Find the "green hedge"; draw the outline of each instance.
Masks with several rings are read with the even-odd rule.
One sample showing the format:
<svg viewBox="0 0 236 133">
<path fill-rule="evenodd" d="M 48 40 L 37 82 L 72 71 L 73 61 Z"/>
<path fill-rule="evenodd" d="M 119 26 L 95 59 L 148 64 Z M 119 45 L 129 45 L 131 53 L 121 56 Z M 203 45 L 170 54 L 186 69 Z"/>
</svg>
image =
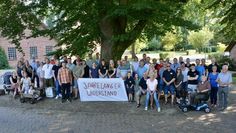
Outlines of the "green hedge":
<svg viewBox="0 0 236 133">
<path fill-rule="evenodd" d="M 8 62 L 7 57 L 3 49 L 0 47 L 0 60 L 1 58 L 0 65 L 0 69 L 8 69 L 9 67 L 9 66 Z"/>
<path fill-rule="evenodd" d="M 236 62 L 232 59 L 228 57 L 222 56 L 224 57 L 219 57 L 221 58 L 217 59 L 217 61 L 220 65 L 221 66 L 225 64 L 229 64 L 229 70 L 234 71 L 236 71 Z"/>
</svg>

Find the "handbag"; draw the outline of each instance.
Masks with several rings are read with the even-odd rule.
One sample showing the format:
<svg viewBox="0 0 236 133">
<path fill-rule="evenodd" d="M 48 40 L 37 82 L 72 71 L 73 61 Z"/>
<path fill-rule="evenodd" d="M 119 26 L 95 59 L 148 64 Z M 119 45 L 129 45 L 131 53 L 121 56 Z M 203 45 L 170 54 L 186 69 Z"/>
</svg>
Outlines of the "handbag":
<svg viewBox="0 0 236 133">
<path fill-rule="evenodd" d="M 51 98 L 55 97 L 54 96 L 53 89 L 52 87 L 48 87 L 45 89 L 46 95 L 46 97 Z"/>
</svg>

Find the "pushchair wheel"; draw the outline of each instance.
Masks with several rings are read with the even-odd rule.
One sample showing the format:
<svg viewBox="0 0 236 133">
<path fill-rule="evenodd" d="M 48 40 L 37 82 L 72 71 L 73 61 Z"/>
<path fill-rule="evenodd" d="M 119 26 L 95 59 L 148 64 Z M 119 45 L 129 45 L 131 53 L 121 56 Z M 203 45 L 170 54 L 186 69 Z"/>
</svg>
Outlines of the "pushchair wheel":
<svg viewBox="0 0 236 133">
<path fill-rule="evenodd" d="M 34 104 L 35 102 L 35 98 L 33 98 L 30 100 L 30 104 Z"/>
<path fill-rule="evenodd" d="M 25 99 L 24 98 L 20 98 L 20 102 L 23 103 L 25 102 Z"/>
<path fill-rule="evenodd" d="M 207 108 L 206 107 L 204 111 L 206 112 L 204 113 L 209 113 L 211 111 L 209 107 L 208 107 Z"/>
<path fill-rule="evenodd" d="M 188 110 L 188 108 L 187 107 L 183 107 L 182 110 L 183 112 L 187 112 Z"/>
</svg>

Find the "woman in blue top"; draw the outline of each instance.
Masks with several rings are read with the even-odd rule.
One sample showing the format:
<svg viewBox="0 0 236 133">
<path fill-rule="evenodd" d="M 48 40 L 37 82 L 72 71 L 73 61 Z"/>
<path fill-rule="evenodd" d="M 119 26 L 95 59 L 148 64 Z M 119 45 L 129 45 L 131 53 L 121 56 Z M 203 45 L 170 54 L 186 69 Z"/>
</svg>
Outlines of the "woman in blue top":
<svg viewBox="0 0 236 133">
<path fill-rule="evenodd" d="M 90 69 L 90 78 L 99 78 L 99 75 L 98 68 L 95 62 L 93 62 L 92 67 Z"/>
<path fill-rule="evenodd" d="M 210 73 L 208 77 L 209 80 L 211 85 L 211 93 L 210 97 L 211 99 L 211 103 L 212 107 L 216 107 L 217 101 L 217 96 L 218 88 L 218 84 L 216 80 L 217 80 L 218 74 L 217 70 L 217 66 L 213 66 L 212 68 L 213 72 Z"/>
</svg>

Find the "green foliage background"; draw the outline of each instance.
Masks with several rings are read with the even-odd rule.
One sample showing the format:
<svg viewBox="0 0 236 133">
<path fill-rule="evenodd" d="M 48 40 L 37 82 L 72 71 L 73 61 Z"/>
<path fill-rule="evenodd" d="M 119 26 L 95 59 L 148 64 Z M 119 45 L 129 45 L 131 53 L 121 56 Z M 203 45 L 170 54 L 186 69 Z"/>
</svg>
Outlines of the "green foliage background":
<svg viewBox="0 0 236 133">
<path fill-rule="evenodd" d="M 3 49 L 0 47 L 0 60 L 1 58 L 0 65 L 0 69 L 5 69 L 9 68 L 9 66 L 8 62 L 7 57 Z"/>
</svg>

